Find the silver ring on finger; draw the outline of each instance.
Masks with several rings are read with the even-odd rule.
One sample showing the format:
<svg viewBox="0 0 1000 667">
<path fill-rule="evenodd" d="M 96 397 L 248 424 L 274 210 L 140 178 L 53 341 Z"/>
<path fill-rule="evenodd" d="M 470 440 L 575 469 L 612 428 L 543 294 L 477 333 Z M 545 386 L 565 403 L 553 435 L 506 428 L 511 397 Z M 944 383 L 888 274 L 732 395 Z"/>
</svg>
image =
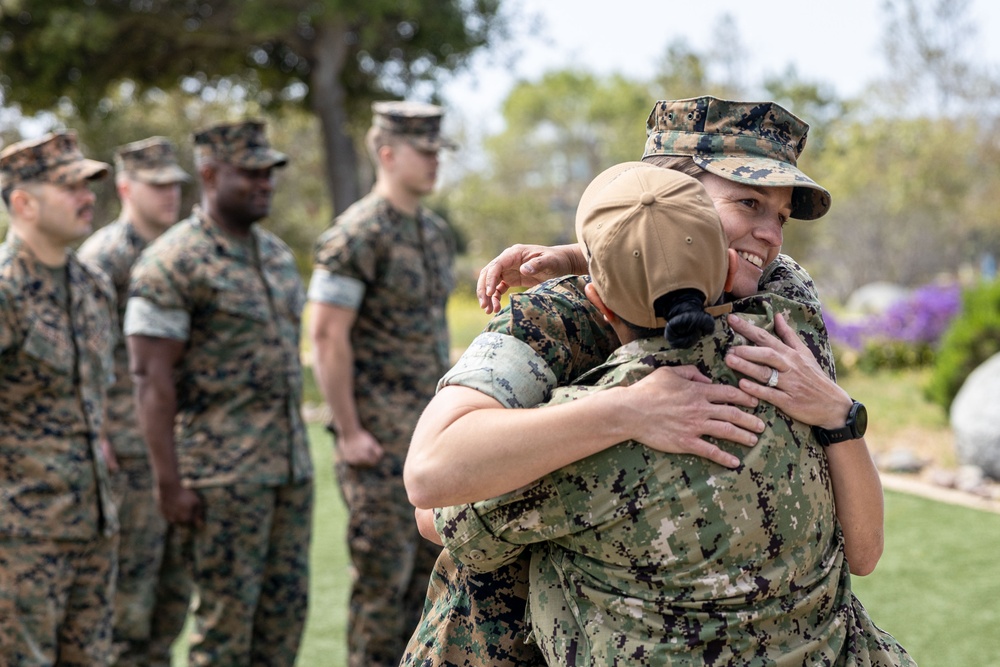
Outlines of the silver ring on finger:
<svg viewBox="0 0 1000 667">
<path fill-rule="evenodd" d="M 770 375 L 765 385 L 772 388 L 777 385 L 779 377 L 779 373 L 777 369 L 773 368 L 772 367 Z"/>
</svg>

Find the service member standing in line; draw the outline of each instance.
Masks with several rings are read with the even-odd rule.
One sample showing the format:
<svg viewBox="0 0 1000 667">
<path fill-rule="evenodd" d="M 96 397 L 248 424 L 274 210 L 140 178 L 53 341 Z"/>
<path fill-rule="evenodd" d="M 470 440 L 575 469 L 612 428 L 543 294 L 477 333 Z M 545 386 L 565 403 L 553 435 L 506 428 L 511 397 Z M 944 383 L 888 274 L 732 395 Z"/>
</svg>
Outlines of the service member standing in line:
<svg viewBox="0 0 1000 667">
<path fill-rule="evenodd" d="M 171 228 L 147 248 L 133 269 L 125 324 L 142 432 L 149 447 L 160 509 L 184 543 L 194 587 L 194 633 L 190 641 L 191 665 L 294 665 L 308 607 L 308 563 L 313 495 L 313 474 L 301 412 L 302 382 L 298 341 L 305 291 L 289 247 L 256 223 L 270 213 L 275 169 L 287 163 L 287 157 L 271 148 L 261 121 L 213 125 L 195 134 L 195 159 L 202 185 L 201 203 L 188 218 Z"/>
<path fill-rule="evenodd" d="M 147 450 L 138 425 L 125 341 L 121 336 L 114 350 L 115 384 L 109 389 L 105 435 L 101 443 L 112 471 L 112 490 L 120 521 L 119 565 L 114 617 L 114 664 L 119 666 L 170 667 L 170 646 L 184 627 L 191 588 L 179 557 L 164 559 L 167 523 L 157 508 Z M 120 146 L 116 151 L 116 188 L 122 205 L 118 219 L 97 231 L 77 251 L 81 260 L 102 271 L 111 281 L 116 294 L 119 320 L 124 318 L 131 268 L 146 246 L 179 220 L 182 184 L 192 179 L 178 164 L 174 145 L 163 137 L 152 137 Z"/>
<path fill-rule="evenodd" d="M 0 192 L 12 220 L 6 241 L 0 245 L 0 665 L 106 665 L 110 658 L 118 522 L 108 483 L 108 470 L 99 445 L 107 387 L 112 379 L 112 352 L 117 330 L 114 295 L 104 276 L 85 267 L 68 247 L 90 233 L 95 197 L 87 183 L 108 173 L 109 165 L 84 158 L 73 132 L 59 132 L 9 146 L 0 155 Z"/>
<path fill-rule="evenodd" d="M 428 580 L 440 549 L 419 537 L 401 476 L 411 434 L 421 412 L 434 394 L 436 383 L 449 367 L 449 340 L 444 308 L 452 286 L 453 244 L 445 223 L 420 203 L 436 184 L 439 149 L 455 147 L 440 135 L 441 107 L 410 102 L 380 102 L 373 105 L 373 122 L 365 141 L 378 173 L 372 192 L 346 210 L 318 240 L 309 296 L 313 308 L 311 331 L 318 384 L 332 412 L 336 473 L 349 510 L 348 540 L 353 569 L 348 635 L 349 663 L 352 667 L 396 666 L 421 614 Z"/>
</svg>

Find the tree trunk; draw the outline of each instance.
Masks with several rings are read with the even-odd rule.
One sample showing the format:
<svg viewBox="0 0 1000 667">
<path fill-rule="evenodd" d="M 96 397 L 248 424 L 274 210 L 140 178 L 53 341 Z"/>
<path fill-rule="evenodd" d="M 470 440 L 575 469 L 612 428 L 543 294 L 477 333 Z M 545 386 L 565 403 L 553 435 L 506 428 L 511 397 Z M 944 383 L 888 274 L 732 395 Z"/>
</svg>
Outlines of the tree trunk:
<svg viewBox="0 0 1000 667">
<path fill-rule="evenodd" d="M 339 22 L 329 22 L 318 26 L 314 44 L 314 57 L 310 79 L 312 109 L 320 121 L 323 135 L 328 191 L 332 201 L 334 214 L 338 215 L 359 198 L 360 194 L 356 152 L 353 141 L 346 131 L 347 117 L 345 102 L 346 95 L 341 82 L 341 75 L 348 52 L 347 27 Z"/>
</svg>

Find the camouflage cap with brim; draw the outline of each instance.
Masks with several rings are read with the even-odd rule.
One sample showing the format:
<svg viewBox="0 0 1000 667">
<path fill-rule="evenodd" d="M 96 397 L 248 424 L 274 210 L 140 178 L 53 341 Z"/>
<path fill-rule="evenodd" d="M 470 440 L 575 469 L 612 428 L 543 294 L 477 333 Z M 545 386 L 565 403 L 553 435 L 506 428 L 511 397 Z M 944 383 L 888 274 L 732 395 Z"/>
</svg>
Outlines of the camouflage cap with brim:
<svg viewBox="0 0 1000 667">
<path fill-rule="evenodd" d="M 373 125 L 403 138 L 415 148 L 425 151 L 437 151 L 443 149 L 458 149 L 457 144 L 441 135 L 441 122 L 444 111 L 442 107 L 433 104 L 405 101 L 383 101 L 372 103 Z"/>
<path fill-rule="evenodd" d="M 831 199 L 829 192 L 796 167 L 797 161 L 805 145 L 809 127 L 806 123 L 774 102 L 735 102 L 704 96 L 690 99 L 656 102 L 647 120 L 647 137 L 643 157 L 658 155 L 691 157 L 698 166 L 725 179 L 749 185 L 768 187 L 779 186 L 792 187 L 792 218 L 810 220 L 823 216 L 830 209 Z"/>
<path fill-rule="evenodd" d="M 49 134 L 37 139 L 18 142 L 7 147 L 0 154 L 0 191 L 6 191 L 18 183 L 33 182 L 45 182 L 60 185 L 76 184 L 82 181 L 100 178 L 109 173 L 110 164 L 85 158 L 79 148 L 75 132 L 71 131 L 64 131 Z"/>
<path fill-rule="evenodd" d="M 194 135 L 196 157 L 203 159 L 214 159 L 244 169 L 260 169 L 285 166 L 288 161 L 288 156 L 272 148 L 266 137 L 264 121 L 250 120 L 241 122 L 217 124 L 197 131 Z"/>
<path fill-rule="evenodd" d="M 127 174 L 132 178 L 145 183 L 160 185 L 187 182 L 191 181 L 191 176 L 178 165 L 175 147 L 167 138 L 157 136 L 126 144 L 117 148 L 115 154 L 115 168 L 117 172 Z"/>
</svg>

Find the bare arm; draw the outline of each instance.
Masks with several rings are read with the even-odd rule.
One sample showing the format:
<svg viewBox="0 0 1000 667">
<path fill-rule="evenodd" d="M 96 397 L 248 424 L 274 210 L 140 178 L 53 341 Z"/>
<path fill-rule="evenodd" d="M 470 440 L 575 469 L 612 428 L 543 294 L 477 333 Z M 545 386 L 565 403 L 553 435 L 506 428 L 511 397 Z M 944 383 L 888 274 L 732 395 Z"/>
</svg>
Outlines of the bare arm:
<svg viewBox="0 0 1000 667">
<path fill-rule="evenodd" d="M 155 479 L 159 507 L 162 514 L 171 523 L 200 523 L 202 516 L 199 498 L 195 492 L 182 486 L 178 469 L 174 437 L 174 425 L 176 413 L 176 392 L 174 371 L 185 355 L 185 341 L 136 335 L 127 337 L 131 370 L 133 376 L 140 429 L 146 442 Z"/>
<path fill-rule="evenodd" d="M 510 287 L 528 287 L 540 284 L 546 280 L 572 274 L 582 275 L 588 272 L 587 264 L 582 251 L 576 243 L 558 246 L 547 246 L 516 244 L 506 249 L 481 270 L 477 283 L 477 295 L 480 306 L 488 313 L 498 312 L 501 308 L 500 298 Z"/>
<path fill-rule="evenodd" d="M 712 384 L 692 367 L 661 368 L 634 385 L 600 391 L 579 400 L 538 409 L 504 408 L 498 401 L 478 391 L 458 385 L 442 388 L 424 411 L 416 427 L 404 469 L 404 479 L 410 500 L 416 507 L 438 507 L 478 501 L 512 491 L 559 468 L 631 438 L 663 452 L 696 454 L 728 467 L 737 467 L 739 459 L 701 438 L 705 434 L 750 446 L 757 443 L 756 433 L 763 432 L 764 422 L 734 406 L 753 407 L 757 402 L 737 388 Z"/>
<path fill-rule="evenodd" d="M 779 371 L 778 383 L 774 388 L 746 379 L 740 380 L 740 387 L 761 400 L 770 402 L 790 416 L 807 424 L 832 429 L 844 426 L 852 401 L 850 396 L 823 371 L 809 350 L 779 314 L 775 319 L 777 338 L 737 317 L 731 316 L 728 323 L 755 345 L 734 347 L 726 359 L 727 365 L 739 372 L 766 382 L 772 367 Z M 846 556 L 852 573 L 863 576 L 872 572 L 880 559 L 884 546 L 884 501 L 879 475 L 864 438 L 835 444 L 825 448 L 830 469 L 837 516 L 844 534 Z"/>
<path fill-rule="evenodd" d="M 362 428 L 356 407 L 354 385 L 354 360 L 350 333 L 358 315 L 355 310 L 312 301 L 310 334 L 314 351 L 314 368 L 319 388 L 332 413 L 333 425 L 336 435 L 336 445 L 344 459 L 350 465 L 371 466 L 377 463 L 384 454 L 383 447 L 372 434 Z"/>
</svg>

